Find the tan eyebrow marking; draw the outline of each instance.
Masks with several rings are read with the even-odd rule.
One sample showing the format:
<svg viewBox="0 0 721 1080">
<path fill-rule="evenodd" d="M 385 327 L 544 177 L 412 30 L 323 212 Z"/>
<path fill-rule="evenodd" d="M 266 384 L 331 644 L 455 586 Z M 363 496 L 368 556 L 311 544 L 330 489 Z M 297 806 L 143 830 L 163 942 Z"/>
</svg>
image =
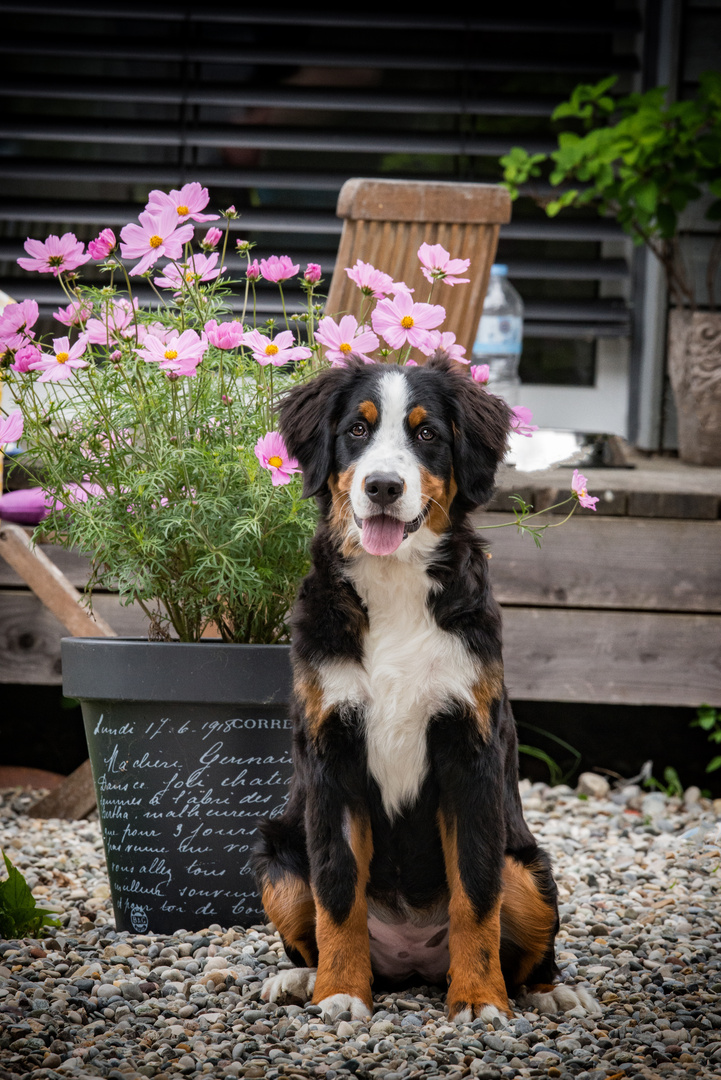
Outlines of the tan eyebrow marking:
<svg viewBox="0 0 721 1080">
<path fill-rule="evenodd" d="M 364 418 L 371 424 L 376 424 L 378 417 L 378 410 L 375 404 L 371 400 L 367 400 L 360 403 L 359 407 L 359 411 Z"/>
<path fill-rule="evenodd" d="M 411 428 L 414 428 L 424 421 L 427 417 L 427 411 L 423 406 L 419 405 L 412 409 L 408 416 L 408 421 Z"/>
</svg>

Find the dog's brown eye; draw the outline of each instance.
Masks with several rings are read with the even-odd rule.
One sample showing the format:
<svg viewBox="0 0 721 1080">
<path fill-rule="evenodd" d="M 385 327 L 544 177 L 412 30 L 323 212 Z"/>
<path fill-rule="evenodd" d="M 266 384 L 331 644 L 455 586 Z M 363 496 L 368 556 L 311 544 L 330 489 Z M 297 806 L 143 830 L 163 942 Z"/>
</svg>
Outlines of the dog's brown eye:
<svg viewBox="0 0 721 1080">
<path fill-rule="evenodd" d="M 367 434 L 367 430 L 366 426 L 362 423 L 358 422 L 353 425 L 350 430 L 350 434 L 355 437 L 365 437 Z"/>
<path fill-rule="evenodd" d="M 435 432 L 430 428 L 425 426 L 420 429 L 417 437 L 423 441 L 430 441 L 435 438 Z"/>
</svg>

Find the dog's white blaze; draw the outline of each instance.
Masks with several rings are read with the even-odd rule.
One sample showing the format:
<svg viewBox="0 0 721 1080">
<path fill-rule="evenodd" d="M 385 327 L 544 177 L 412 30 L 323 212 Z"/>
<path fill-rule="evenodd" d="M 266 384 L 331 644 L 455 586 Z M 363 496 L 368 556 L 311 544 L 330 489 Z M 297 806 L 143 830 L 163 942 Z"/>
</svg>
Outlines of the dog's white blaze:
<svg viewBox="0 0 721 1080">
<path fill-rule="evenodd" d="M 368 769 L 378 784 L 386 813 L 391 817 L 415 801 L 428 769 L 426 737 L 429 719 L 455 700 L 473 705 L 473 688 L 480 674 L 480 665 L 469 655 L 461 639 L 438 628 L 425 602 L 434 583 L 425 571 L 426 560 L 417 556 L 413 560 L 381 559 L 364 553 L 352 561 L 348 573 L 368 611 L 369 629 L 364 640 L 363 664 L 346 661 L 323 666 L 319 671 L 325 708 L 364 707 Z M 437 543 L 438 538 L 430 536 L 427 543 Z"/>
<path fill-rule="evenodd" d="M 377 507 L 366 496 L 364 486 L 365 478 L 374 473 L 393 473 L 401 477 L 405 484 L 404 493 L 393 506 L 393 513 L 405 521 L 411 521 L 418 516 L 423 508 L 420 465 L 412 450 L 405 426 L 409 408 L 407 381 L 401 372 L 392 370 L 383 375 L 379 382 L 380 394 L 380 421 L 368 447 L 356 462 L 350 496 L 354 512 L 362 519 L 377 511 Z"/>
</svg>

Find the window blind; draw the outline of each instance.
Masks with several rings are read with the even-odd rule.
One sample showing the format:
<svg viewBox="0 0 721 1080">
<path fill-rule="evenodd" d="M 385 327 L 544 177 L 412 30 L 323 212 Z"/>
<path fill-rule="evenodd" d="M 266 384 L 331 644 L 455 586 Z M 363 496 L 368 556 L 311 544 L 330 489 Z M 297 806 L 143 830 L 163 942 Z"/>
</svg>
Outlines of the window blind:
<svg viewBox="0 0 721 1080">
<path fill-rule="evenodd" d="M 0 187 L 0 287 L 17 299 L 34 295 L 48 312 L 65 299 L 55 279 L 27 274 L 15 265 L 26 237 L 73 231 L 82 240 L 135 219 L 153 187 L 171 188 L 196 179 L 209 188 L 215 209 L 234 204 L 240 214 L 231 235 L 255 241 L 259 258 L 275 253 L 320 263 L 329 282 L 341 227 L 333 212 L 340 185 L 351 176 L 498 181 L 498 157 L 517 144 L 540 151 L 554 146 L 550 111 L 578 83 L 616 73 L 627 90 L 640 66 L 642 25 L 638 12 L 617 0 L 600 13 L 561 6 L 532 15 L 453 17 L 390 12 L 379 5 L 351 14 L 291 10 L 250 11 L 238 3 L 124 3 L 115 9 L 89 0 L 14 3 L 0 0 Z M 534 381 L 592 380 L 592 344 L 601 337 L 629 335 L 629 256 L 617 223 L 578 211 L 550 221 L 527 197 L 516 202 L 512 223 L 502 229 L 498 255 L 526 302 L 525 358 Z M 260 308 L 268 316 L 279 315 L 273 294 L 261 290 Z M 241 261 L 232 251 L 225 264 L 239 274 Z M 300 307 L 301 297 L 290 294 L 289 307 Z"/>
</svg>

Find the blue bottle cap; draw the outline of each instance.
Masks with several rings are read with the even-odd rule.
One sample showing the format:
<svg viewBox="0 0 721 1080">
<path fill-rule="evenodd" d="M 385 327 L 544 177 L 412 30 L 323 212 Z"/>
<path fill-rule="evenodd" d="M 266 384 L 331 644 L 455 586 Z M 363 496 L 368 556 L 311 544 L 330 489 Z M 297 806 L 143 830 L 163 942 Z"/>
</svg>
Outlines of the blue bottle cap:
<svg viewBox="0 0 721 1080">
<path fill-rule="evenodd" d="M 508 272 L 508 268 L 506 264 L 493 264 L 490 272 L 491 276 L 507 276 Z"/>
</svg>

